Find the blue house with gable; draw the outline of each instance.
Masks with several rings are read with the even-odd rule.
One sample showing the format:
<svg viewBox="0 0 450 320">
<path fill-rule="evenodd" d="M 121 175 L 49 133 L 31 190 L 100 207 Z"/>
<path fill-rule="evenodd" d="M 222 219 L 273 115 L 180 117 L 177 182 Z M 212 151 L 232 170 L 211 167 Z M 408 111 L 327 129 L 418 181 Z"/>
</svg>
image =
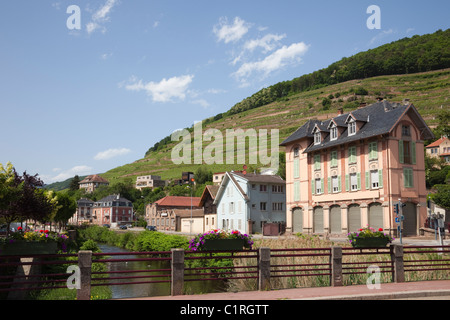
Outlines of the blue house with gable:
<svg viewBox="0 0 450 320">
<path fill-rule="evenodd" d="M 286 189 L 285 182 L 281 177 L 274 175 L 264 175 L 251 173 L 231 172 L 226 173 L 219 187 L 214 203 L 217 208 L 217 225 L 219 229 L 228 230 L 238 230 L 243 233 L 262 233 L 264 224 L 267 223 L 286 223 Z"/>
</svg>

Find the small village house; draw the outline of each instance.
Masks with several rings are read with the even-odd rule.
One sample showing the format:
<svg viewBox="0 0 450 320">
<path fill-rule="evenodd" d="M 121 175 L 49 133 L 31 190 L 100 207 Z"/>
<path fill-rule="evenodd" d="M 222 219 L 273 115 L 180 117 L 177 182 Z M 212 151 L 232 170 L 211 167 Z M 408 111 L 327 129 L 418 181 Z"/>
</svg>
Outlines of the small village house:
<svg viewBox="0 0 450 320">
<path fill-rule="evenodd" d="M 148 188 L 165 187 L 166 185 L 166 181 L 161 179 L 161 176 L 153 175 L 147 175 L 145 176 L 138 176 L 136 180 L 136 189 L 142 190 L 144 188 Z"/>
<path fill-rule="evenodd" d="M 94 175 L 90 175 L 86 177 L 86 178 L 79 182 L 79 187 L 80 189 L 84 189 L 86 193 L 93 193 L 98 187 L 103 186 L 107 186 L 109 185 L 109 181 L 96 174 Z"/>
<path fill-rule="evenodd" d="M 134 221 L 134 217 L 133 206 L 132 202 L 125 198 L 118 195 L 110 195 L 95 202 L 93 208 L 90 212 L 93 212 L 92 221 L 94 224 L 101 225 L 107 224 L 113 226 L 118 226 L 130 223 Z"/>
<path fill-rule="evenodd" d="M 210 230 L 217 229 L 217 208 L 214 203 L 219 187 L 218 185 L 206 185 L 203 193 L 200 198 L 199 207 L 203 207 L 204 213 L 204 231 L 208 231 Z"/>
<path fill-rule="evenodd" d="M 238 230 L 244 233 L 262 233 L 264 224 L 267 223 L 275 223 L 284 224 L 286 220 L 285 205 L 285 181 L 278 176 L 232 171 L 233 172 L 226 172 L 213 203 L 217 206 L 217 227 L 224 230 Z"/>
<path fill-rule="evenodd" d="M 450 140 L 449 138 L 444 136 L 430 144 L 426 146 L 426 151 L 429 156 L 443 159 L 445 163 L 450 164 Z"/>
<path fill-rule="evenodd" d="M 196 197 L 167 196 L 146 206 L 146 220 L 148 225 L 155 226 L 157 230 L 174 231 L 179 231 L 189 233 L 200 233 L 204 231 L 204 216 L 203 209 L 199 206 L 200 198 Z"/>
</svg>

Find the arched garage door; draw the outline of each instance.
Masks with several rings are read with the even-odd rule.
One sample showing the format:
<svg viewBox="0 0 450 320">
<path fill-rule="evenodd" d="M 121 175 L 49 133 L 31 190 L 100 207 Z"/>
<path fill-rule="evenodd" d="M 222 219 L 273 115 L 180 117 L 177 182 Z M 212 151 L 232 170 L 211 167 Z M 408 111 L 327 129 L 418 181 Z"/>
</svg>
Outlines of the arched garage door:
<svg viewBox="0 0 450 320">
<path fill-rule="evenodd" d="M 402 209 L 402 213 L 404 217 L 403 226 L 403 236 L 413 236 L 417 235 L 417 218 L 416 207 L 414 203 L 408 202 Z"/>
<path fill-rule="evenodd" d="M 303 209 L 301 208 L 294 208 L 292 212 L 293 234 L 294 233 L 303 232 Z"/>
<path fill-rule="evenodd" d="M 330 233 L 340 233 L 342 232 L 341 221 L 341 210 L 340 206 L 335 206 L 337 205 L 330 207 Z"/>
<path fill-rule="evenodd" d="M 359 205 L 355 204 L 354 205 L 350 205 L 348 208 L 348 222 L 349 232 L 355 232 L 361 229 L 361 218 L 360 209 Z"/>
<path fill-rule="evenodd" d="M 324 232 L 323 215 L 323 207 L 316 207 L 314 208 L 313 217 L 313 223 L 314 233 L 322 233 Z"/>
<path fill-rule="evenodd" d="M 379 228 L 383 228 L 383 212 L 382 205 L 379 203 L 373 203 L 369 205 L 368 217 L 369 221 L 369 227 L 371 227 L 378 231 Z"/>
</svg>

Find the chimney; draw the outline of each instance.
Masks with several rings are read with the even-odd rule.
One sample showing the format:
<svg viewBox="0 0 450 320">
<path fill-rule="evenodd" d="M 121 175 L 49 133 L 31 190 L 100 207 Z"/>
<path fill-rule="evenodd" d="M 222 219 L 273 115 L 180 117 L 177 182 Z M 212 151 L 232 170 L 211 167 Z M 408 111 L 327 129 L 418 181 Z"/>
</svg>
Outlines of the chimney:
<svg viewBox="0 0 450 320">
<path fill-rule="evenodd" d="M 367 104 L 368 103 L 362 102 L 361 101 L 359 108 L 364 108 Z"/>
<path fill-rule="evenodd" d="M 409 105 L 410 103 L 410 99 L 409 98 L 405 98 L 404 100 L 403 98 L 403 105 Z"/>
<path fill-rule="evenodd" d="M 339 108 L 338 111 L 338 115 L 342 115 L 343 113 L 343 108 Z"/>
</svg>

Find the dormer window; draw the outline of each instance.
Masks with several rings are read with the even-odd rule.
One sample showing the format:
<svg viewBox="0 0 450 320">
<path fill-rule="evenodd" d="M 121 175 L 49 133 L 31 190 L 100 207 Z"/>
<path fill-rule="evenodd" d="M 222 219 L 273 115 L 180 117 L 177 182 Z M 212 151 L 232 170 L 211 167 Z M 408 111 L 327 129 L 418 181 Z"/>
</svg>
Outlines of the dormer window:
<svg viewBox="0 0 450 320">
<path fill-rule="evenodd" d="M 332 141 L 337 139 L 338 135 L 338 131 L 336 126 L 334 125 L 335 126 L 331 127 L 330 134 L 330 140 Z"/>
<path fill-rule="evenodd" d="M 348 135 L 350 136 L 355 134 L 356 132 L 356 124 L 355 119 L 354 121 L 353 119 L 349 121 L 348 128 L 349 131 Z"/>
<path fill-rule="evenodd" d="M 320 131 L 316 131 L 314 134 L 314 144 L 316 145 L 321 143 L 321 135 Z"/>
</svg>

